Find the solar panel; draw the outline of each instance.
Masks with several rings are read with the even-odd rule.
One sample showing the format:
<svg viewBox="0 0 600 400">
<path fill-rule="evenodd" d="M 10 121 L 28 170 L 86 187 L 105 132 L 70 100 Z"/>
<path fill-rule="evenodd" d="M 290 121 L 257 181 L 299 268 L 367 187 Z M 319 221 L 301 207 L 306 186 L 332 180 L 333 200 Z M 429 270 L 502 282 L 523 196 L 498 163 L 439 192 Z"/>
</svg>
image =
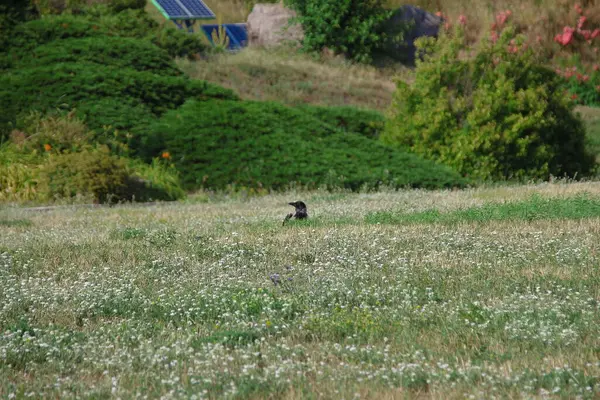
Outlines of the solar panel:
<svg viewBox="0 0 600 400">
<path fill-rule="evenodd" d="M 166 18 L 172 20 L 206 19 L 214 19 L 215 15 L 203 2 L 202 0 L 152 0 L 153 3 Z"/>
<path fill-rule="evenodd" d="M 202 16 L 202 18 L 211 19 L 215 18 L 215 14 L 200 0 L 179 0 L 185 3 L 184 4 L 188 9 L 191 12 L 196 15 Z"/>
<path fill-rule="evenodd" d="M 229 43 L 228 50 L 235 50 L 246 46 L 248 38 L 247 33 L 246 24 L 239 23 L 237 24 L 221 24 L 225 29 L 225 33 L 229 39 Z M 202 25 L 201 28 L 206 36 L 210 42 L 214 45 L 212 37 L 213 30 L 219 31 L 219 24 L 208 24 L 206 25 Z"/>
<path fill-rule="evenodd" d="M 238 44 L 242 47 L 246 45 L 248 40 L 246 24 L 227 24 L 227 30 L 231 37 L 234 37 Z"/>
</svg>

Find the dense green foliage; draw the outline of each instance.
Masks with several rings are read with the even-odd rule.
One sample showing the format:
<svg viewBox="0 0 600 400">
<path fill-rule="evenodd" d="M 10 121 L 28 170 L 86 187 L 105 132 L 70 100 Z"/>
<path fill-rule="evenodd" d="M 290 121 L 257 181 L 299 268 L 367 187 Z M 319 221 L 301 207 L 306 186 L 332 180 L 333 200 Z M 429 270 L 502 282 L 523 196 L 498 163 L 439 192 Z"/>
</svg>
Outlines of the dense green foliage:
<svg viewBox="0 0 600 400">
<path fill-rule="evenodd" d="M 170 29 L 163 29 L 142 10 L 127 9 L 117 13 L 104 5 L 86 8 L 82 15 L 53 15 L 20 24 L 14 28 L 6 51 L 0 58 L 0 68 L 6 69 L 0 78 L 0 136 L 6 136 L 12 127 L 19 125 L 18 118 L 32 110 L 43 111 L 78 108 L 78 115 L 84 118 L 87 124 L 98 132 L 107 127 L 132 130 L 145 129 L 149 111 L 155 116 L 180 105 L 188 98 L 235 98 L 231 91 L 199 81 L 192 81 L 182 76 L 170 57 L 201 51 L 195 44 L 199 37 Z M 135 115 L 129 115 L 125 121 L 126 112 L 138 111 Z M 164 51 L 154 44 L 168 48 Z M 138 126 L 137 121 L 145 121 Z"/>
<path fill-rule="evenodd" d="M 12 34 L 7 46 L 9 52 L 15 57 L 27 57 L 34 48 L 58 39 L 92 37 L 100 37 L 104 39 L 107 36 L 127 37 L 147 40 L 164 49 L 171 57 L 180 56 L 191 56 L 204 51 L 208 48 L 198 35 L 192 35 L 170 27 L 161 27 L 142 10 L 127 10 L 114 14 L 101 7 L 97 7 L 89 10 L 87 14 L 81 15 L 64 15 L 50 16 L 20 24 L 13 29 Z"/>
<path fill-rule="evenodd" d="M 354 61 L 367 62 L 371 60 L 372 52 L 382 45 L 385 34 L 382 24 L 390 17 L 391 13 L 383 7 L 383 0 L 287 0 L 288 4 L 299 13 L 298 18 L 302 25 L 305 33 L 303 44 L 305 48 L 318 51 L 326 47 L 334 51 L 343 54 Z"/>
<path fill-rule="evenodd" d="M 157 74 L 173 76 L 181 75 L 181 72 L 170 58 L 168 53 L 146 40 L 140 39 L 110 36 L 99 36 L 97 37 L 71 38 L 53 41 L 35 48 L 25 57 L 21 58 L 13 64 L 15 68 L 23 68 L 40 65 L 48 65 L 52 64 L 82 62 L 113 66 L 121 68 L 130 68 L 140 71 L 152 72 Z"/>
<path fill-rule="evenodd" d="M 41 155 L 34 155 L 26 153 L 12 144 L 0 146 L 0 201 L 45 203 L 56 200 L 72 200 L 76 197 L 80 197 L 79 201 L 109 202 L 126 201 L 176 200 L 185 197 L 185 193 L 181 187 L 177 172 L 173 167 L 154 160 L 151 165 L 111 155 L 106 147 L 95 148 L 89 147 L 74 153 L 56 153 Z"/>
<path fill-rule="evenodd" d="M 466 59 L 460 55 L 465 48 L 461 29 L 436 41 L 424 41 L 424 48 L 430 55 L 417 64 L 415 82 L 411 86 L 399 81 L 391 111 L 393 116 L 381 138 L 387 143 L 407 148 L 427 158 L 449 165 L 463 174 L 482 179 L 531 178 L 547 179 L 549 175 L 560 176 L 587 175 L 594 167 L 593 157 L 587 153 L 584 145 L 585 133 L 582 121 L 573 112 L 573 104 L 561 89 L 562 82 L 555 72 L 538 64 L 532 51 L 523 46 L 523 38 L 515 37 L 511 28 L 506 28 L 496 42 L 484 41 L 474 57 Z"/>
<path fill-rule="evenodd" d="M 111 66 L 104 66 L 100 68 L 94 63 L 79 62 L 77 63 L 60 63 L 13 70 L 0 77 L 0 130 L 15 122 L 18 115 L 32 109 L 43 111 L 59 107 L 76 108 L 80 102 L 86 102 L 108 98 L 118 98 L 126 104 L 143 104 L 155 114 L 160 114 L 168 109 L 176 108 L 189 98 L 234 98 L 233 93 L 229 90 L 218 87 L 203 81 L 193 81 L 181 76 L 160 75 L 149 72 Z M 90 115 L 91 120 L 95 117 Z"/>
<path fill-rule="evenodd" d="M 127 179 L 128 175 L 126 161 L 110 154 L 107 150 L 87 150 L 75 153 L 71 153 L 52 155 L 41 171 L 41 181 L 42 191 L 51 199 L 55 198 L 59 199 L 90 195 L 97 201 L 101 203 L 110 202 L 123 198 L 126 194 Z"/>
<path fill-rule="evenodd" d="M 0 49 L 4 49 L 7 45 L 12 35 L 12 28 L 22 22 L 37 16 L 35 8 L 31 2 L 27 0 L 4 0 L 0 5 Z"/>
<path fill-rule="evenodd" d="M 39 155 L 32 153 L 25 153 L 19 150 L 13 145 L 9 143 L 0 144 L 0 201 L 29 201 L 38 198 L 37 188 L 39 172 L 38 164 L 41 162 Z"/>
<path fill-rule="evenodd" d="M 111 154 L 106 146 L 94 149 L 87 149 L 79 152 L 51 155 L 47 161 L 41 166 L 39 189 L 41 193 L 48 200 L 73 198 L 77 196 L 85 198 L 90 198 L 99 203 L 110 203 L 120 201 L 127 201 L 174 200 L 184 196 L 184 192 L 180 189 L 176 178 L 171 178 L 171 185 L 164 185 L 165 181 L 156 180 L 148 181 L 137 175 L 130 167 L 127 160 Z M 140 164 L 142 173 L 152 173 L 151 167 Z"/>
<path fill-rule="evenodd" d="M 125 99 L 116 97 L 106 97 L 101 99 L 85 101 L 80 102 L 75 110 L 78 117 L 82 119 L 86 124 L 88 128 L 94 132 L 94 141 L 108 145 L 111 147 L 118 143 L 126 147 L 120 146 L 120 151 L 130 155 L 135 155 L 140 143 L 141 138 L 148 130 L 150 125 L 155 122 L 157 118 L 147 106 L 134 100 L 129 102 Z"/>
<path fill-rule="evenodd" d="M 154 200 L 174 200 L 186 196 L 180 184 L 177 172 L 172 165 L 154 160 L 149 164 L 131 160 L 118 156 L 105 145 L 99 145 L 96 133 L 88 130 L 84 123 L 76 117 L 75 111 L 63 116 L 45 115 L 38 113 L 32 113 L 22 120 L 21 130 L 15 130 L 11 133 L 10 142 L 0 146 L 0 200 L 44 202 L 80 196 L 82 201 L 91 200 L 98 202 L 129 200 L 143 201 Z M 105 142 L 114 149 L 121 150 L 118 144 L 119 137 L 105 138 L 101 142 Z"/>
<path fill-rule="evenodd" d="M 161 151 L 168 150 L 174 163 L 181 172 L 184 185 L 188 188 L 208 187 L 213 188 L 224 188 L 231 184 L 247 187 L 281 189 L 293 184 L 311 187 L 326 185 L 345 187 L 355 190 L 362 187 L 373 188 L 383 184 L 398 187 L 410 186 L 414 187 L 437 188 L 463 185 L 464 181 L 453 171 L 407 153 L 390 149 L 358 134 L 343 132 L 319 120 L 300 110 L 286 107 L 276 103 L 217 101 L 189 101 L 178 109 L 165 114 L 141 147 L 152 152 L 146 156 L 155 156 Z"/>
<path fill-rule="evenodd" d="M 146 6 L 147 2 L 146 0 L 111 0 L 109 5 L 114 12 L 119 12 L 123 11 L 127 9 L 142 9 Z"/>
<path fill-rule="evenodd" d="M 32 112 L 24 117 L 21 121 L 19 129 L 12 131 L 10 139 L 23 153 L 30 154 L 42 154 L 51 150 L 60 153 L 81 151 L 92 143 L 93 137 L 84 123 L 71 112 L 64 116 L 47 115 L 37 112 Z"/>
<path fill-rule="evenodd" d="M 299 107 L 305 112 L 326 123 L 334 126 L 342 131 L 358 133 L 369 138 L 377 138 L 384 128 L 385 124 L 385 117 L 378 111 L 361 109 L 349 106 L 342 106 L 334 107 L 306 105 Z"/>
</svg>

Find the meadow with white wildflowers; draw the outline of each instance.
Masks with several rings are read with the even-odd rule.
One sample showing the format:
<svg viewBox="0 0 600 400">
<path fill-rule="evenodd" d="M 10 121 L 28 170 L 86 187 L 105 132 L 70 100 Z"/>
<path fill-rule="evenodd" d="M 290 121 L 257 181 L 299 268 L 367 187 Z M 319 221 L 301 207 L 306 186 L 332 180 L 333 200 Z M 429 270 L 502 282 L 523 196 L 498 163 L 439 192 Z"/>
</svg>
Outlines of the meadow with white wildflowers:
<svg viewBox="0 0 600 400">
<path fill-rule="evenodd" d="M 318 192 L 281 194 L 249 199 L 205 198 L 203 202 L 97 208 L 70 207 L 41 211 L 5 207 L 0 209 L 0 398 L 272 398 L 295 399 L 326 398 L 556 398 L 600 398 L 600 183 L 555 183 L 540 185 L 484 188 L 460 191 L 407 191 L 360 194 Z M 311 219 L 281 224 L 294 199 L 307 202 Z"/>
</svg>

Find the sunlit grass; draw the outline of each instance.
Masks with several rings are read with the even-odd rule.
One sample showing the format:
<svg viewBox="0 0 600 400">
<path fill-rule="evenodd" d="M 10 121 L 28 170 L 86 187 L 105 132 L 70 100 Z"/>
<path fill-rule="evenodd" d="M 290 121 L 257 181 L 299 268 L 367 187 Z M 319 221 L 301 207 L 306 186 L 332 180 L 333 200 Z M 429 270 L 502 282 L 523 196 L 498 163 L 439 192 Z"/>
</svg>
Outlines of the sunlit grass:
<svg viewBox="0 0 600 400">
<path fill-rule="evenodd" d="M 536 195 L 528 200 L 516 202 L 490 203 L 482 206 L 456 210 L 448 213 L 442 213 L 434 209 L 416 213 L 404 213 L 400 211 L 383 211 L 367 214 L 365 219 L 369 223 L 385 223 L 398 224 L 421 223 L 435 223 L 454 224 L 464 222 L 517 221 L 529 221 L 547 219 L 567 219 L 600 218 L 600 198 L 583 195 L 578 197 L 566 198 L 544 199 Z"/>
<path fill-rule="evenodd" d="M 352 65 L 340 59 L 318 59 L 306 54 L 300 54 L 294 49 L 271 50 L 248 48 L 236 54 L 215 55 L 200 61 L 179 60 L 178 65 L 191 78 L 210 81 L 234 90 L 244 99 L 277 101 L 292 105 L 308 103 L 333 106 L 348 105 L 384 110 L 389 106 L 395 86 L 388 71 L 380 71 L 372 67 L 361 65 Z"/>
<path fill-rule="evenodd" d="M 89 209 L 73 206 L 42 211 L 0 207 L 0 221 L 29 221 L 1 225 L 0 244 L 0 397 L 112 397 L 259 398 L 460 398 L 526 398 L 550 396 L 596 398 L 599 394 L 600 303 L 600 226 L 596 213 L 600 196 L 599 183 L 560 183 L 482 188 L 460 191 L 410 191 L 367 193 L 293 192 L 250 198 L 203 193 L 183 203 Z M 309 206 L 310 221 L 280 225 L 294 200 L 304 200 Z M 377 214 L 411 216 L 419 223 L 370 223 L 369 217 Z M 435 210 L 436 216 L 454 221 L 425 221 L 422 216 Z"/>
</svg>

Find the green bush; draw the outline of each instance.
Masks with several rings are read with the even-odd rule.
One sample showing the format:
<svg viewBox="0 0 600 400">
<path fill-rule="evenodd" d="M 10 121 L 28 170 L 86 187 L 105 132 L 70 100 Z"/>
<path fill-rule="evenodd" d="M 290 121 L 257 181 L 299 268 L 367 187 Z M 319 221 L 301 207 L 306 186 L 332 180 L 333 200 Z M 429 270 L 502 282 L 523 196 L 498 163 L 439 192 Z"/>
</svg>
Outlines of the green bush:
<svg viewBox="0 0 600 400">
<path fill-rule="evenodd" d="M 201 34 L 191 34 L 185 31 L 166 26 L 165 26 L 151 34 L 148 37 L 154 44 L 163 49 L 173 58 L 178 57 L 183 57 L 194 58 L 195 55 L 206 52 L 209 48 L 203 40 Z"/>
<path fill-rule="evenodd" d="M 37 17 L 38 15 L 32 2 L 28 0 L 4 0 L 0 5 L 0 49 L 5 49 L 8 45 L 12 36 L 12 31 L 15 26 L 23 22 Z"/>
<path fill-rule="evenodd" d="M 16 26 L 8 46 L 9 51 L 19 57 L 27 57 L 29 53 L 39 46 L 60 39 L 89 37 L 92 36 L 105 36 L 109 34 L 108 29 L 97 21 L 92 21 L 81 16 L 65 15 L 50 16 L 40 19 L 27 22 Z M 116 31 L 114 36 L 125 36 Z"/>
<path fill-rule="evenodd" d="M 125 68 L 130 68 L 140 71 L 152 72 L 163 75 L 174 76 L 183 74 L 170 58 L 167 52 L 144 39 L 104 36 L 97 37 L 71 38 L 53 41 L 37 47 L 30 52 L 27 57 L 22 58 L 14 64 L 14 68 L 23 68 L 40 65 L 49 65 L 59 63 L 66 63 L 83 62 Z"/>
<path fill-rule="evenodd" d="M 7 48 L 14 58 L 27 58 L 33 49 L 44 44 L 60 39 L 91 37 L 96 37 L 104 39 L 108 36 L 136 38 L 150 41 L 167 52 L 171 57 L 178 56 L 189 56 L 206 51 L 208 46 L 203 43 L 199 35 L 192 35 L 167 27 L 162 27 L 142 10 L 133 10 L 129 9 L 115 14 L 98 12 L 85 15 L 66 15 L 48 16 L 42 19 L 26 22 L 15 27 L 7 44 Z"/>
<path fill-rule="evenodd" d="M 14 144 L 8 142 L 0 145 L 0 201 L 17 202 L 22 202 L 34 200 L 38 197 L 37 187 L 39 180 L 39 171 L 38 164 L 42 161 L 40 155 L 31 153 L 25 154 Z"/>
<path fill-rule="evenodd" d="M 189 98 L 205 99 L 212 98 L 220 98 L 231 99 L 236 97 L 231 90 L 218 87 L 203 81 L 192 80 L 181 76 L 163 76 L 144 71 L 106 66 L 99 68 L 97 64 L 81 62 L 77 63 L 60 63 L 13 70 L 0 76 L 0 132 L 7 130 L 11 123 L 15 123 L 17 116 L 30 110 L 38 110 L 44 112 L 58 107 L 77 108 L 80 102 L 86 102 L 108 98 L 117 98 L 125 104 L 142 104 L 155 114 L 159 115 L 168 109 L 176 108 Z"/>
<path fill-rule="evenodd" d="M 148 164 L 138 161 L 130 161 L 129 166 L 131 171 L 127 187 L 128 198 L 137 201 L 172 201 L 185 198 L 186 194 L 181 185 L 179 174 L 173 165 L 169 165 L 155 158 Z"/>
<path fill-rule="evenodd" d="M 443 36 L 437 41 L 423 40 L 420 47 L 429 54 L 423 62 L 417 62 L 415 83 L 410 86 L 399 81 L 391 110 L 393 116 L 382 136 L 384 142 L 411 150 L 415 153 L 450 166 L 465 175 L 481 179 L 546 178 L 551 174 L 555 176 L 587 175 L 595 165 L 593 159 L 584 148 L 585 132 L 581 121 L 573 112 L 573 104 L 561 88 L 562 82 L 555 72 L 537 64 L 532 51 L 523 46 L 523 37 L 515 37 L 512 28 L 506 28 L 495 43 L 484 40 L 473 57 L 462 57 L 466 49 L 460 28 L 454 35 Z"/>
<path fill-rule="evenodd" d="M 347 132 L 355 132 L 369 138 L 377 138 L 383 130 L 385 126 L 385 117 L 377 111 L 360 109 L 349 106 L 342 106 L 332 107 L 307 105 L 299 107 L 300 109 L 316 118 L 341 130 Z"/>
<path fill-rule="evenodd" d="M 383 44 L 385 40 L 383 24 L 390 17 L 391 13 L 383 7 L 383 0 L 287 0 L 288 4 L 299 13 L 298 19 L 301 23 L 305 34 L 303 44 L 305 48 L 319 51 L 326 47 L 336 52 L 344 55 L 355 61 L 364 62 L 370 62 L 373 51 Z"/>
<path fill-rule="evenodd" d="M 143 9 L 146 5 L 146 0 L 112 0 L 109 4 L 112 10 L 117 13 L 128 9 Z"/>
<path fill-rule="evenodd" d="M 55 153 L 80 151 L 89 145 L 92 141 L 92 136 L 85 124 L 72 113 L 64 115 L 44 115 L 38 112 L 33 112 L 20 121 L 18 128 L 11 133 L 11 142 L 18 146 L 24 153 L 43 154 L 50 151 Z"/>
<path fill-rule="evenodd" d="M 40 178 L 41 191 L 48 200 L 66 199 L 78 196 L 87 197 L 92 197 L 94 201 L 100 203 L 115 202 L 126 198 L 126 192 L 128 173 L 126 161 L 110 154 L 107 148 L 87 150 L 80 152 L 51 155 L 48 161 L 42 166 Z"/>
<path fill-rule="evenodd" d="M 122 98 L 112 97 L 101 98 L 101 99 L 85 101 L 79 103 L 76 110 L 76 115 L 84 121 L 89 129 L 94 133 L 92 141 L 109 145 L 113 150 L 117 150 L 115 144 L 119 147 L 119 154 L 136 155 L 139 147 L 141 138 L 148 132 L 149 128 L 157 119 L 150 109 L 138 101 L 134 100 L 128 101 Z"/>
<path fill-rule="evenodd" d="M 383 184 L 399 187 L 409 186 L 414 187 L 437 188 L 463 185 L 464 181 L 455 172 L 410 154 L 388 148 L 358 134 L 342 132 L 300 110 L 283 106 L 275 103 L 220 101 L 189 101 L 178 109 L 165 114 L 146 140 L 147 148 L 157 152 L 167 150 L 181 173 L 184 186 L 191 189 L 202 187 L 213 188 L 225 188 L 231 185 L 256 188 L 282 189 L 294 184 L 310 187 L 325 185 L 345 187 L 355 190 L 366 187 L 373 188 Z"/>
<path fill-rule="evenodd" d="M 34 0 L 35 5 L 37 10 L 42 16 L 46 16 L 56 14 L 80 14 L 84 13 L 86 8 L 88 7 L 87 0 Z"/>
<path fill-rule="evenodd" d="M 51 154 L 46 162 L 41 165 L 38 185 L 39 199 L 46 200 L 60 200 L 78 197 L 89 198 L 98 203 L 111 203 L 122 201 L 174 200 L 186 196 L 179 184 L 176 172 L 158 164 L 147 165 L 137 162 L 132 162 L 111 154 L 107 147 L 87 149 L 76 153 Z"/>
</svg>

